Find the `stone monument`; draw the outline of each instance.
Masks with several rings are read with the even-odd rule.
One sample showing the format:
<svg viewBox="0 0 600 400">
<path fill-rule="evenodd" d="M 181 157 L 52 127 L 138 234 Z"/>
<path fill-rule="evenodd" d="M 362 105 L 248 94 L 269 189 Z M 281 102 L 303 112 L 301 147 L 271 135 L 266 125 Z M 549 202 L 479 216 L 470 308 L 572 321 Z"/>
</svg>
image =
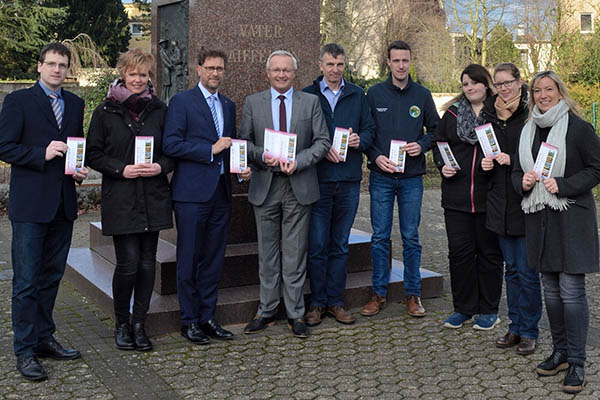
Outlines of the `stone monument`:
<svg viewBox="0 0 600 400">
<path fill-rule="evenodd" d="M 162 99 L 197 84 L 197 54 L 201 47 L 222 49 L 228 53 L 225 81 L 219 90 L 235 101 L 237 107 L 238 123 L 244 99 L 248 95 L 269 88 L 264 68 L 267 57 L 273 50 L 282 49 L 290 51 L 297 57 L 299 69 L 295 87 L 300 89 L 308 85 L 319 73 L 317 64 L 320 42 L 320 0 L 295 1 L 257 0 L 251 1 L 229 0 L 154 0 L 152 11 L 152 36 L 153 50 L 158 62 L 156 87 L 168 93 L 162 93 Z M 258 306 L 259 288 L 256 228 L 252 208 L 247 199 L 247 185 L 240 185 L 235 181 L 234 186 L 232 217 L 222 281 L 220 285 L 216 318 L 223 324 L 244 323 L 252 318 Z M 66 275 L 78 288 L 101 306 L 109 315 L 113 316 L 111 283 L 115 260 L 112 238 L 102 236 L 100 223 L 92 223 L 90 227 L 90 248 L 71 249 Z M 176 230 L 162 231 L 158 246 L 155 291 L 152 298 L 146 326 L 149 333 L 154 334 L 178 330 L 180 325 L 175 276 Z M 354 230 L 351 235 L 347 285 L 344 297 L 347 307 L 357 307 L 362 305 L 370 298 L 371 288 L 370 234 Z M 402 263 L 392 259 L 392 271 L 387 301 L 403 300 Z M 442 276 L 422 269 L 422 297 L 441 296 L 443 287 Z M 307 278 L 305 290 L 308 296 L 309 287 Z"/>
</svg>

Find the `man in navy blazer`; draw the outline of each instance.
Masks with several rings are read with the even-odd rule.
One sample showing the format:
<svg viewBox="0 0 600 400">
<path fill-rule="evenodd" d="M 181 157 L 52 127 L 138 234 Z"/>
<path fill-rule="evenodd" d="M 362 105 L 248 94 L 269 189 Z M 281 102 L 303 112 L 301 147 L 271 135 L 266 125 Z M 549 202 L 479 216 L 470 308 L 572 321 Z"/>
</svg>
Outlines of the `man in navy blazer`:
<svg viewBox="0 0 600 400">
<path fill-rule="evenodd" d="M 196 87 L 176 95 L 170 101 L 166 118 L 163 145 L 163 152 L 177 161 L 172 181 L 172 196 L 178 234 L 176 263 L 178 297 L 181 310 L 181 334 L 193 343 L 208 344 L 211 338 L 222 340 L 232 339 L 233 334 L 223 329 L 214 318 L 217 300 L 217 291 L 224 260 L 231 209 L 231 186 L 229 172 L 229 148 L 235 135 L 235 103 L 218 92 L 225 73 L 226 55 L 223 51 L 200 49 L 197 70 L 200 82 Z M 251 172 L 249 168 L 239 176 L 246 181 L 250 178 Z"/>
<path fill-rule="evenodd" d="M 80 358 L 79 350 L 65 349 L 52 337 L 56 329 L 52 316 L 52 312 L 61 279 L 63 275 L 72 235 L 73 222 L 77 216 L 77 202 L 74 182 L 83 180 L 87 175 L 85 167 L 70 175 L 65 175 L 65 154 L 67 150 L 66 137 L 83 137 L 83 117 L 84 103 L 82 99 L 61 88 L 70 62 L 70 53 L 67 47 L 58 43 L 50 43 L 41 50 L 37 68 L 40 75 L 39 81 L 31 88 L 16 91 L 6 96 L 0 116 L 0 159 L 11 164 L 11 175 L 9 205 L 9 216 L 12 226 L 12 257 L 13 269 L 12 320 L 14 335 L 14 351 L 17 358 L 17 369 L 27 380 L 42 381 L 48 376 L 36 357 L 48 357 L 62 360 Z"/>
</svg>

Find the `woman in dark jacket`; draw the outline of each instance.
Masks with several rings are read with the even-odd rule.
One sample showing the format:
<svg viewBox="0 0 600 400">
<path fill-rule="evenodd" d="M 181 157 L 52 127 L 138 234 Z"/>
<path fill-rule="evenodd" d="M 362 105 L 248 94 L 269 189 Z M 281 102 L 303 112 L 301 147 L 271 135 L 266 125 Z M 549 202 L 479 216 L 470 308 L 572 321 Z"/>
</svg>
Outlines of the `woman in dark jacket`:
<svg viewBox="0 0 600 400">
<path fill-rule="evenodd" d="M 101 213 L 103 234 L 113 236 L 117 264 L 113 277 L 113 295 L 116 321 L 115 340 L 117 349 L 148 351 L 153 347 L 145 332 L 144 325 L 154 284 L 156 251 L 160 229 L 172 228 L 171 201 L 170 190 L 167 175 L 174 167 L 173 161 L 162 155 L 162 136 L 166 107 L 154 94 L 149 79 L 154 63 L 153 56 L 136 49 L 123 53 L 116 64 L 121 78 L 111 85 L 106 99 L 94 111 L 87 138 L 87 164 L 103 174 L 102 187 Z M 152 137 L 153 143 L 144 148 L 148 161 L 135 164 L 134 159 L 136 137 Z M 129 302 L 134 291 L 133 314 L 131 318 L 133 335 L 130 326 Z M 148 158 L 152 147 L 152 159 Z"/>
<path fill-rule="evenodd" d="M 460 169 L 445 165 L 438 148 L 434 146 L 434 159 L 442 174 L 442 197 L 449 250 L 448 256 L 454 309 L 454 313 L 445 320 L 444 326 L 448 328 L 460 328 L 465 322 L 471 322 L 474 315 L 479 314 L 473 329 L 486 330 L 493 329 L 499 322 L 498 309 L 502 285 L 502 259 L 496 235 L 485 227 L 486 194 L 488 189 L 489 175 L 480 168 L 483 155 L 474 129 L 485 123 L 480 114 L 485 100 L 493 94 L 491 87 L 491 75 L 482 65 L 471 64 L 461 73 L 463 91 L 457 98 L 452 100 L 438 127 L 436 141 L 448 143 Z"/>
<path fill-rule="evenodd" d="M 511 166 L 516 155 L 520 134 L 529 113 L 527 103 L 527 88 L 523 83 L 518 69 L 513 63 L 500 63 L 494 69 L 494 80 L 498 95 L 486 99 L 482 116 L 492 124 L 502 152 L 494 158 L 483 158 L 482 169 L 486 171 L 492 171 L 492 183 L 487 195 L 486 215 L 486 227 L 497 234 L 505 265 L 506 296 L 510 323 L 508 333 L 496 340 L 496 347 L 503 348 L 517 346 L 517 353 L 523 355 L 534 353 L 539 332 L 538 325 L 542 311 L 541 292 L 539 274 L 528 265 L 525 235 L 525 220 L 521 205 L 522 197 L 513 188 L 511 178 Z"/>
<path fill-rule="evenodd" d="M 546 307 L 553 343 L 553 353 L 535 368 L 539 376 L 550 376 L 567 369 L 563 384 L 563 390 L 568 393 L 576 393 L 582 390 L 584 382 L 585 351 L 589 321 L 589 310 L 585 288 L 585 274 L 599 271 L 599 250 L 596 211 L 592 190 L 600 181 L 600 140 L 591 125 L 578 117 L 574 102 L 570 99 L 565 85 L 553 71 L 544 71 L 535 75 L 530 86 L 530 118 L 523 129 L 519 142 L 518 155 L 512 173 L 513 188 L 523 195 L 522 208 L 525 213 L 527 251 L 529 265 L 541 273 Z M 534 170 L 535 160 L 544 142 L 559 148 L 549 162 L 552 167 L 550 175 L 543 180 Z"/>
</svg>

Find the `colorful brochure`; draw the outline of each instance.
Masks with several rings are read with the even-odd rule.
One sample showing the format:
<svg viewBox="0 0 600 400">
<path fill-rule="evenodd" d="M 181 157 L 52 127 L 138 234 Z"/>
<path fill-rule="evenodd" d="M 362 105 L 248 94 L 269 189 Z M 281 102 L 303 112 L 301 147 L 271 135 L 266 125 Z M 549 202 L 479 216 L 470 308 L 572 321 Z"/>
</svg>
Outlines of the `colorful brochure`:
<svg viewBox="0 0 600 400">
<path fill-rule="evenodd" d="M 390 151 L 390 160 L 397 164 L 397 172 L 404 172 L 405 163 L 406 157 L 406 153 L 403 148 L 407 143 L 407 141 L 391 140 Z"/>
<path fill-rule="evenodd" d="M 86 143 L 86 139 L 81 137 L 67 137 L 67 141 L 66 143 L 68 148 L 65 157 L 65 175 L 72 175 L 79 170 L 84 167 L 85 153 Z"/>
<path fill-rule="evenodd" d="M 339 155 L 340 161 L 345 162 L 347 157 L 349 136 L 350 136 L 350 131 L 347 129 L 336 127 L 334 133 L 333 143 L 332 145 Z"/>
<path fill-rule="evenodd" d="M 445 165 L 452 168 L 456 170 L 460 170 L 461 169 L 454 156 L 448 143 L 449 142 L 437 142 L 437 146 L 443 159 Z"/>
<path fill-rule="evenodd" d="M 266 128 L 264 135 L 264 151 L 272 157 L 276 158 L 280 161 L 285 162 L 291 162 L 295 161 L 297 136 L 296 134 L 292 133 L 277 131 Z"/>
<path fill-rule="evenodd" d="M 247 140 L 232 139 L 232 144 L 230 148 L 230 173 L 240 173 L 244 171 L 248 166 L 247 161 Z"/>
<path fill-rule="evenodd" d="M 558 147 L 552 145 L 542 141 L 534 166 L 534 170 L 542 179 L 546 179 L 551 177 L 552 170 L 558 153 Z"/>
<path fill-rule="evenodd" d="M 496 157 L 501 151 L 495 134 L 492 125 L 488 123 L 475 128 L 476 133 L 481 147 L 483 151 L 486 158 Z"/>
<path fill-rule="evenodd" d="M 150 136 L 135 136 L 135 145 L 134 164 L 152 164 L 153 160 L 154 137 Z"/>
</svg>

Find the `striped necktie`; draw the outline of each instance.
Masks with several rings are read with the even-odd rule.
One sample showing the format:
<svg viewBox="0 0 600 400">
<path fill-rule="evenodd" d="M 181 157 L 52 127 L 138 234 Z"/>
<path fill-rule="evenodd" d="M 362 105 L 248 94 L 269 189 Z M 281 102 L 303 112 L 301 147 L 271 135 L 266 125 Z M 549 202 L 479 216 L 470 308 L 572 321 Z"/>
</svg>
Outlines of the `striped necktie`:
<svg viewBox="0 0 600 400">
<path fill-rule="evenodd" d="M 48 96 L 50 97 L 51 101 L 52 108 L 59 128 L 60 130 L 62 125 L 63 113 L 60 104 L 58 100 L 58 95 L 54 93 L 50 93 Z"/>
<path fill-rule="evenodd" d="M 214 123 L 218 136 L 219 137 L 221 137 L 219 126 L 218 116 L 215 103 L 216 101 L 215 96 L 217 95 L 211 95 L 210 97 L 209 95 L 209 100 L 211 112 Z"/>
</svg>

